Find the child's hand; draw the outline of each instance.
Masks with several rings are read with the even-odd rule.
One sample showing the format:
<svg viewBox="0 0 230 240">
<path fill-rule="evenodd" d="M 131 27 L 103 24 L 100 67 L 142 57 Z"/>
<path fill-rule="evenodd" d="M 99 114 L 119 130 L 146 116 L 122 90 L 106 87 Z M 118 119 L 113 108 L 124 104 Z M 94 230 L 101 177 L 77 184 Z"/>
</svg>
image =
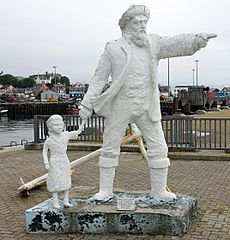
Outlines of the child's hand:
<svg viewBox="0 0 230 240">
<path fill-rule="evenodd" d="M 75 132 L 75 136 L 77 139 L 80 133 L 81 135 L 82 130 L 78 130 L 76 131 Z"/>
<path fill-rule="evenodd" d="M 48 170 L 50 169 L 50 165 L 49 164 L 45 164 L 45 169 Z"/>
</svg>

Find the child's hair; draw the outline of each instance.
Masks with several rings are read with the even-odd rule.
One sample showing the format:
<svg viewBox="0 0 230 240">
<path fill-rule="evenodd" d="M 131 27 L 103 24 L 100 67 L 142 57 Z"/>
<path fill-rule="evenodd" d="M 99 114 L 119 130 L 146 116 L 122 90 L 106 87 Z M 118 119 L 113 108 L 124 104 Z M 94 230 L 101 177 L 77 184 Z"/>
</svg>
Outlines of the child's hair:
<svg viewBox="0 0 230 240">
<path fill-rule="evenodd" d="M 52 115 L 46 122 L 46 126 L 47 124 L 48 129 L 52 126 L 52 122 L 57 120 L 63 122 L 63 120 L 62 116 L 58 115 L 59 114 L 56 114 Z"/>
</svg>

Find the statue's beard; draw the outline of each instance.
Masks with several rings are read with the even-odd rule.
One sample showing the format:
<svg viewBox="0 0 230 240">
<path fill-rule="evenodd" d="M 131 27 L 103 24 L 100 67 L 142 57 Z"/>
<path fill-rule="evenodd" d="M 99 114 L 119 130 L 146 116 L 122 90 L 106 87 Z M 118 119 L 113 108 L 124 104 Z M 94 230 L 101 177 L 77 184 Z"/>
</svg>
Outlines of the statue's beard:
<svg viewBox="0 0 230 240">
<path fill-rule="evenodd" d="M 137 33 L 132 35 L 131 39 L 133 43 L 139 47 L 146 47 L 148 40 L 147 35 L 145 31 L 141 31 Z"/>
</svg>

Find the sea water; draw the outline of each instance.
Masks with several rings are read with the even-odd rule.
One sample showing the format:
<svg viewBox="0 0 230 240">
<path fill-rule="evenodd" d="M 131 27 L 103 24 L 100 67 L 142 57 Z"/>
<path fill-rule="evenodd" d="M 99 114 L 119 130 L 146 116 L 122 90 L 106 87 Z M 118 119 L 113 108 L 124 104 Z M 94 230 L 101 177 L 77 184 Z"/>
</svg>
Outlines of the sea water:
<svg viewBox="0 0 230 240">
<path fill-rule="evenodd" d="M 3 117 L 0 117 L 0 146 L 20 145 L 26 142 L 32 142 L 33 140 L 33 119 L 21 120 L 11 120 L 6 117 L 1 116 Z"/>
</svg>

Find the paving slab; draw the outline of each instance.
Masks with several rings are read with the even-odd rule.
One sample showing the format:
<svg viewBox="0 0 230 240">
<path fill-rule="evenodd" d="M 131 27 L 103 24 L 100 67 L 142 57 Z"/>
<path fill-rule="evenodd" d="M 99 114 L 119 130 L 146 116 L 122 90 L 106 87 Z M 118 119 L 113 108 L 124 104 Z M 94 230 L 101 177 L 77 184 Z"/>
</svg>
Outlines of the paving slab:
<svg viewBox="0 0 230 240">
<path fill-rule="evenodd" d="M 182 151 L 179 149 L 173 148 L 169 148 L 169 152 L 168 154 L 170 159 L 179 160 L 197 160 L 224 161 L 230 161 L 230 149 L 224 150 L 200 150 L 194 151 L 194 149 L 191 149 L 187 148 L 187 151 Z M 70 142 L 68 145 L 68 151 L 94 151 L 100 148 L 101 148 L 102 144 L 100 143 L 78 142 Z M 139 146 L 135 144 L 126 144 L 121 146 L 121 151 L 124 152 L 140 152 Z M 27 150 L 42 150 L 43 148 L 43 143 L 29 143 L 24 145 L 24 149 Z"/>
<path fill-rule="evenodd" d="M 42 186 L 30 192 L 30 197 L 21 196 L 16 190 L 21 184 L 20 177 L 27 182 L 46 173 L 43 165 L 42 154 L 41 150 L 33 151 L 35 150 L 26 151 L 21 149 L 16 151 L 0 152 L 0 184 L 1 188 L 0 195 L 0 239 L 17 239 L 34 240 L 55 239 L 62 240 L 69 239 L 90 240 L 98 239 L 103 240 L 114 239 L 130 240 L 143 239 L 147 240 L 164 239 L 217 239 L 221 240 L 230 239 L 230 199 L 229 195 L 230 189 L 230 161 L 188 160 L 171 160 L 171 165 L 169 170 L 168 185 L 171 191 L 191 196 L 197 199 L 197 218 L 194 219 L 187 232 L 184 236 L 173 236 L 173 237 L 161 235 L 137 234 L 81 234 L 77 233 L 71 234 L 33 234 L 28 234 L 26 230 L 24 214 L 25 210 L 50 198 L 52 196 L 46 191 L 46 186 Z M 149 191 L 150 187 L 149 172 L 148 166 L 146 160 L 142 158 L 141 154 L 136 152 L 123 152 L 120 157 L 119 166 L 117 167 L 115 181 L 115 188 L 120 188 L 126 191 Z M 98 158 L 90 161 L 78 166 L 72 175 L 73 187 L 83 188 L 89 186 L 98 189 L 99 184 Z M 69 151 L 68 155 L 71 161 L 86 155 L 90 152 L 82 151 Z"/>
</svg>

